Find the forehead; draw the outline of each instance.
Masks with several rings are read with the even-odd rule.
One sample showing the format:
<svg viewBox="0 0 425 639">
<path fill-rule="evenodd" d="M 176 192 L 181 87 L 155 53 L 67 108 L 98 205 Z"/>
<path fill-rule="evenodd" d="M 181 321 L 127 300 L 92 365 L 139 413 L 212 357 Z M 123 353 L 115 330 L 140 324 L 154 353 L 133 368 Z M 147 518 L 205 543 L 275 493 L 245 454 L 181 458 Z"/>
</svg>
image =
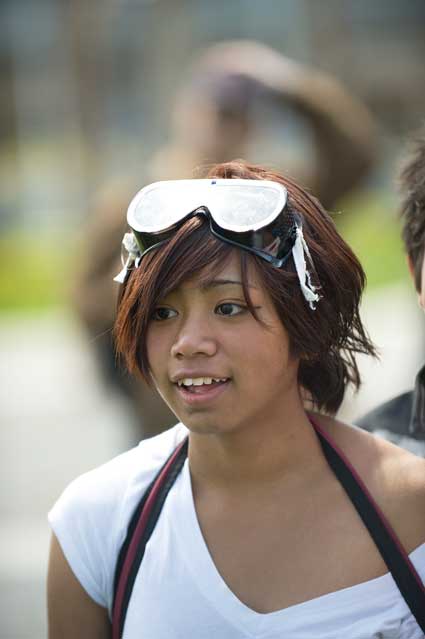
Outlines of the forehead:
<svg viewBox="0 0 425 639">
<path fill-rule="evenodd" d="M 239 251 L 232 251 L 224 262 L 210 265 L 202 269 L 183 281 L 174 291 L 193 289 L 200 289 L 206 291 L 217 287 L 226 285 L 241 286 L 245 278 L 246 285 L 252 288 L 260 288 L 261 286 L 255 266 L 250 259 L 246 259 L 246 269 L 242 269 L 241 256 Z"/>
</svg>

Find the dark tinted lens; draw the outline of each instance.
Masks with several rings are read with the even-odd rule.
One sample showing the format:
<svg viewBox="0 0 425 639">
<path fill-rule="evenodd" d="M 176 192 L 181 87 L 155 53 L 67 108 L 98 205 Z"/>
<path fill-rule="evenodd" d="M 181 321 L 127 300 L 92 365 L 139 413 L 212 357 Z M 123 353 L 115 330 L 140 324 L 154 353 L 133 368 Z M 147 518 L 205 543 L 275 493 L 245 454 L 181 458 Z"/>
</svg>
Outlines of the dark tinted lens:
<svg viewBox="0 0 425 639">
<path fill-rule="evenodd" d="M 276 220 L 264 230 L 263 239 L 262 237 L 264 251 L 278 258 L 281 258 L 287 254 L 293 247 L 296 237 L 296 227 L 295 220 L 292 214 L 288 212 L 280 214 Z"/>
<path fill-rule="evenodd" d="M 201 206 L 190 212 L 176 223 L 162 232 L 155 232 L 157 233 L 137 231 L 133 230 L 133 232 L 140 250 L 142 254 L 150 249 L 171 239 L 179 228 L 190 218 L 199 215 L 210 217 L 210 213 L 206 207 Z"/>
<path fill-rule="evenodd" d="M 162 232 L 153 234 L 151 233 L 145 233 L 137 231 L 133 231 L 136 238 L 137 243 L 142 254 L 154 246 L 164 241 L 168 240 L 173 236 L 175 232 L 175 228 Z"/>
<path fill-rule="evenodd" d="M 294 217 L 290 213 L 286 212 L 279 215 L 277 219 L 265 228 L 254 231 L 248 231 L 241 233 L 231 231 L 221 228 L 211 219 L 212 228 L 221 236 L 235 243 L 245 247 L 260 250 L 274 257 L 281 258 L 285 256 L 291 249 L 295 241 L 296 233 L 296 229 Z"/>
</svg>

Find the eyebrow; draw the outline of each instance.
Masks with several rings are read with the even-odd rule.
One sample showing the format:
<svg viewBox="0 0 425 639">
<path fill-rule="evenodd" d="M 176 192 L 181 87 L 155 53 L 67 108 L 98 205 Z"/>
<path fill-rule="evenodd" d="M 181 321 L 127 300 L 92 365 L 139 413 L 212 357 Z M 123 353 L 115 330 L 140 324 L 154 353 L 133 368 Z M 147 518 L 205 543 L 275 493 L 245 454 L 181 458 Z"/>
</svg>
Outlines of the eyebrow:
<svg viewBox="0 0 425 639">
<path fill-rule="evenodd" d="M 204 291 L 205 290 L 222 286 L 232 285 L 236 285 L 242 287 L 243 283 L 239 280 L 225 279 L 215 279 L 202 284 L 201 287 Z M 248 282 L 247 283 L 248 288 L 259 288 Z"/>
</svg>

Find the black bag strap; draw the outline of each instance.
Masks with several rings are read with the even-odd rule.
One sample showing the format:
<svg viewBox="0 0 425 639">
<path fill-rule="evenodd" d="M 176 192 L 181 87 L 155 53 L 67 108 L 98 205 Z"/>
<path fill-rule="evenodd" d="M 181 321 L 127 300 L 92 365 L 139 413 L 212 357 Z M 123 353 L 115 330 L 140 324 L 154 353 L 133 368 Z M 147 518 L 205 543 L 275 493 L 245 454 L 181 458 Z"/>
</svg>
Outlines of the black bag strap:
<svg viewBox="0 0 425 639">
<path fill-rule="evenodd" d="M 144 555 L 146 545 L 154 529 L 169 491 L 174 483 L 184 464 L 188 449 L 188 438 L 186 437 L 173 452 L 161 468 L 143 496 L 134 512 L 128 527 L 126 538 L 121 548 L 116 565 L 114 583 L 114 596 L 112 618 L 112 639 L 121 639 L 129 602 L 137 574 Z"/>
<path fill-rule="evenodd" d="M 401 593 L 421 629 L 425 632 L 425 586 L 390 525 L 359 476 L 343 453 L 315 421 L 311 420 L 326 459 L 354 506 L 371 536 Z M 187 437 L 176 449 L 162 467 L 142 497 L 133 515 L 128 528 L 126 538 L 120 550 L 115 572 L 114 589 L 114 600 L 112 618 L 112 639 L 121 639 L 128 606 L 134 584 L 144 553 L 146 545 L 155 527 L 166 497 L 182 468 L 187 455 L 188 443 Z"/>
<path fill-rule="evenodd" d="M 326 459 L 357 511 L 375 543 L 397 586 L 421 629 L 425 632 L 425 586 L 387 519 L 378 506 L 362 480 L 343 453 L 317 423 L 312 421 Z"/>
</svg>

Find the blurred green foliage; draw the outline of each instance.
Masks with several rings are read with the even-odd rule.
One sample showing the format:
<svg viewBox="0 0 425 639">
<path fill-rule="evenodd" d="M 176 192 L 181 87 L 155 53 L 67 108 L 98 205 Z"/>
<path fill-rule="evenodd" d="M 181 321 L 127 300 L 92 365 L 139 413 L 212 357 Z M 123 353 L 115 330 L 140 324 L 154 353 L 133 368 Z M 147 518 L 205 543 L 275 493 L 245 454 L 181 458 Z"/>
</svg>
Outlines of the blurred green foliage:
<svg viewBox="0 0 425 639">
<path fill-rule="evenodd" d="M 72 266 L 75 260 L 75 242 L 72 235 L 66 232 L 45 232 L 33 235 L 23 229 L 5 233 L 0 239 L 0 311 L 35 311 L 66 304 L 72 284 L 73 272 Z M 400 237 L 400 223 L 397 217 L 396 204 L 379 192 L 373 192 L 360 195 L 343 203 L 341 207 L 342 213 L 335 213 L 334 218 L 339 230 L 358 256 L 367 274 L 369 289 L 407 278 L 407 272 L 402 244 Z"/>
<path fill-rule="evenodd" d="M 362 264 L 367 276 L 367 285 L 368 289 L 407 279 L 407 270 L 403 245 L 401 238 L 401 224 L 397 214 L 397 203 L 382 192 L 370 192 L 362 194 L 343 203 L 342 213 L 333 216 L 340 232 L 356 254 Z"/>
<path fill-rule="evenodd" d="M 69 295 L 70 285 L 69 275 L 73 252 L 72 242 L 66 232 L 45 232 L 35 235 L 23 230 L 14 230 L 3 234 L 0 238 L 0 311 L 35 311 L 65 304 Z"/>
</svg>

